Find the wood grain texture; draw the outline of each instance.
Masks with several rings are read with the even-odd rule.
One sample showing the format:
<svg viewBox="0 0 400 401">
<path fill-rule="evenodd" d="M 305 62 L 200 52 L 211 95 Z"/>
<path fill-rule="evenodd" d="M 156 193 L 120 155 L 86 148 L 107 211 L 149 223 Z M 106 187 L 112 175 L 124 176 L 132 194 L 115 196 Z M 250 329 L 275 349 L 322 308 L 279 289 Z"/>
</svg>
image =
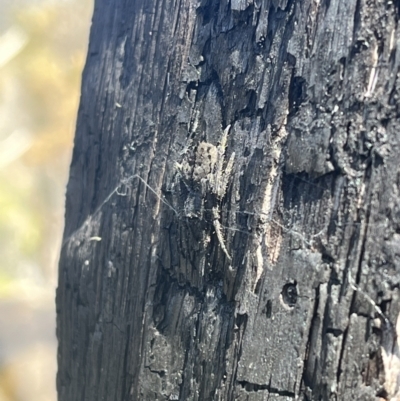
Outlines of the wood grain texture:
<svg viewBox="0 0 400 401">
<path fill-rule="evenodd" d="M 399 71 L 400 56 L 399 3 L 379 0 L 96 0 L 66 200 L 66 220 L 57 291 L 57 334 L 59 341 L 57 386 L 60 401 L 168 400 L 231 401 L 294 400 L 364 400 L 389 399 L 381 358 L 382 318 L 376 311 L 380 310 L 394 323 L 399 313 L 400 264 Z M 216 190 L 216 177 L 223 177 L 224 187 Z M 224 146 L 224 131 L 230 125 Z"/>
</svg>

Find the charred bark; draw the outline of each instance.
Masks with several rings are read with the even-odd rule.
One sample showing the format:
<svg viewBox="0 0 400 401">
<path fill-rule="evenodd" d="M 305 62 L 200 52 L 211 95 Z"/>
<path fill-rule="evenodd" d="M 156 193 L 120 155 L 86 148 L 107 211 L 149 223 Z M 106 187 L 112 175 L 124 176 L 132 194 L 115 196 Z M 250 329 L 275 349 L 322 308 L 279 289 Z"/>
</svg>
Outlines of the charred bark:
<svg viewBox="0 0 400 401">
<path fill-rule="evenodd" d="M 57 383 L 60 401 L 135 400 L 358 400 L 395 399 L 398 388 L 396 321 L 399 313 L 400 253 L 399 83 L 400 39 L 398 2 L 374 0 L 148 0 L 144 1 L 96 0 L 67 194 L 64 240 L 60 259 L 57 298 L 58 371 Z"/>
</svg>

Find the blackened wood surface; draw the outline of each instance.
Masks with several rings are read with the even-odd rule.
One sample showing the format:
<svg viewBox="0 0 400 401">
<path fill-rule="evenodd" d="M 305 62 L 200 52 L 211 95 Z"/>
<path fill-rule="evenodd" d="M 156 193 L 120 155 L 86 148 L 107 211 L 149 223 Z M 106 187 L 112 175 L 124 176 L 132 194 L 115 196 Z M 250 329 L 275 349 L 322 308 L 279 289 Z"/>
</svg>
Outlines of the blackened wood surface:
<svg viewBox="0 0 400 401">
<path fill-rule="evenodd" d="M 59 354 L 58 388 L 60 401 L 175 400 L 348 400 L 391 399 L 381 361 L 385 330 L 392 330 L 373 303 L 394 323 L 399 312 L 400 258 L 400 164 L 399 84 L 400 41 L 398 1 L 376 0 L 96 0 L 67 195 L 64 241 L 60 260 L 57 299 Z"/>
</svg>

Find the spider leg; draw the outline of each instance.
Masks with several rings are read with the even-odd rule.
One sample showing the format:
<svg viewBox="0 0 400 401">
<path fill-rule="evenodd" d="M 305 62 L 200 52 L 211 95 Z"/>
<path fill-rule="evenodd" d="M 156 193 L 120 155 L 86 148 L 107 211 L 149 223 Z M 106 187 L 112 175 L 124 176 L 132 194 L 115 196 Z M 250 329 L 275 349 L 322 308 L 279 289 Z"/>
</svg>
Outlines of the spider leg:
<svg viewBox="0 0 400 401">
<path fill-rule="evenodd" d="M 233 260 L 232 259 L 226 247 L 222 232 L 222 228 L 219 220 L 220 218 L 219 211 L 217 207 L 213 207 L 212 209 L 213 221 L 214 228 L 221 248 L 229 260 Z"/>
</svg>

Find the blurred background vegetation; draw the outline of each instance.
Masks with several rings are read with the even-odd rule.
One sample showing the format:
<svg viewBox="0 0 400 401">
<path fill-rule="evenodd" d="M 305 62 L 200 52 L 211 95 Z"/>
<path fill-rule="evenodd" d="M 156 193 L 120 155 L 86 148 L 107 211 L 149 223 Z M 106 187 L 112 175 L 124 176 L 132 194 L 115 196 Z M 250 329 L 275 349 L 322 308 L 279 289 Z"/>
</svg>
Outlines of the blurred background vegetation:
<svg viewBox="0 0 400 401">
<path fill-rule="evenodd" d="M 93 0 L 0 0 L 0 248 L 0 401 L 55 401 L 56 350 L 54 297 L 57 280 L 57 264 L 63 228 L 65 187 L 67 182 L 80 90 L 81 75 L 86 55 Z"/>
</svg>

